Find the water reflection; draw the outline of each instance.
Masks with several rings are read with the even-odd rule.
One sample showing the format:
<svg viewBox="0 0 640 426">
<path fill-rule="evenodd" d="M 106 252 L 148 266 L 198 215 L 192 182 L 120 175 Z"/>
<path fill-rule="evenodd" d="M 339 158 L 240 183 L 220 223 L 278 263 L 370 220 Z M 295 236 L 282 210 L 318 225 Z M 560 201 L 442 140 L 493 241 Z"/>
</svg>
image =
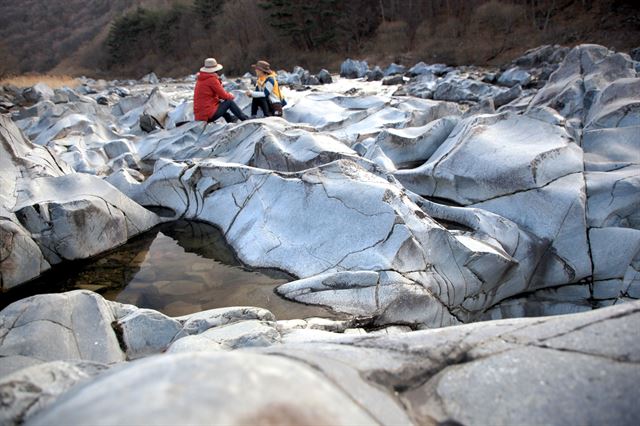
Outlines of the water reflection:
<svg viewBox="0 0 640 426">
<path fill-rule="evenodd" d="M 76 288 L 88 289 L 100 293 L 107 299 L 160 311 L 172 317 L 214 308 L 230 306 L 256 306 L 268 309 L 279 319 L 303 318 L 312 316 L 335 317 L 331 312 L 323 308 L 290 302 L 275 294 L 274 288 L 283 283 L 290 281 L 293 277 L 275 270 L 250 271 L 241 265 L 217 228 L 201 222 L 179 221 L 160 226 L 130 241 L 123 246 L 93 260 L 64 265 L 64 272 L 59 268 L 38 280 L 25 286 L 38 292 L 64 291 Z"/>
</svg>

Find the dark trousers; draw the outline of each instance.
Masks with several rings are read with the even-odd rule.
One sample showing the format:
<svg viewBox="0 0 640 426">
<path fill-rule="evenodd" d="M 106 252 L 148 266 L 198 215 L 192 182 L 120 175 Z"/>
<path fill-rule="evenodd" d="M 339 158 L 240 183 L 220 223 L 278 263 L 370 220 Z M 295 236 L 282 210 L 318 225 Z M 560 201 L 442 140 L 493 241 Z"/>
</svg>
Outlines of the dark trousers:
<svg viewBox="0 0 640 426">
<path fill-rule="evenodd" d="M 223 100 L 218 106 L 217 110 L 212 117 L 209 118 L 208 122 L 212 122 L 223 116 L 227 123 L 237 121 L 229 114 L 229 110 L 237 117 L 240 121 L 244 121 L 248 119 L 248 118 L 237 105 L 233 100 Z"/>
<path fill-rule="evenodd" d="M 251 115 L 254 116 L 257 114 L 258 109 L 261 109 L 264 117 L 272 116 L 273 112 L 266 97 L 262 97 L 258 98 L 253 98 L 251 108 Z"/>
</svg>

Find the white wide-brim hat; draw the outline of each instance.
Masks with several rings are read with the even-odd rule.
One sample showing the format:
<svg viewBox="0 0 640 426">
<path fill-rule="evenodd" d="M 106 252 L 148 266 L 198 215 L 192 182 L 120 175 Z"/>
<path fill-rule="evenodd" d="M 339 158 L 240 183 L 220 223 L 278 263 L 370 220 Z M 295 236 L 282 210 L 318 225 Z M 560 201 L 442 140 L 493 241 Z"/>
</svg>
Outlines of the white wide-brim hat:
<svg viewBox="0 0 640 426">
<path fill-rule="evenodd" d="M 209 73 L 213 73 L 218 71 L 222 69 L 223 65 L 217 63 L 217 62 L 215 58 L 206 58 L 204 62 L 204 67 L 200 68 L 201 73 L 202 72 Z"/>
</svg>

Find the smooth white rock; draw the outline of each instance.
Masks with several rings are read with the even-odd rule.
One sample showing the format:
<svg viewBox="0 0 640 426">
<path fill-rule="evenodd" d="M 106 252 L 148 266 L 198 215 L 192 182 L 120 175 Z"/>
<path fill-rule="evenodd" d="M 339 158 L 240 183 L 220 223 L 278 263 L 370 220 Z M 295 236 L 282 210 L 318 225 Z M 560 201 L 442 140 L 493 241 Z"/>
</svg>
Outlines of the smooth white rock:
<svg viewBox="0 0 640 426">
<path fill-rule="evenodd" d="M 509 113 L 503 113 L 497 115 L 477 116 L 461 121 L 425 164 L 417 168 L 399 171 L 394 174 L 407 188 L 419 194 L 444 198 L 463 204 L 475 203 L 525 190 L 542 187 L 559 178 L 583 170 L 582 151 L 571 139 L 564 129 L 530 118 Z"/>
<path fill-rule="evenodd" d="M 375 424 L 376 420 L 360 406 L 347 398 L 338 386 L 313 369 L 301 363 L 279 357 L 242 353 L 187 353 L 152 357 L 118 370 L 113 370 L 88 384 L 67 394 L 53 406 L 32 418 L 29 424 L 36 425 L 62 421 L 67 425 L 84 424 L 107 425 L 125 423 L 201 424 L 213 422 L 221 424 L 254 423 L 270 418 L 277 424 L 288 423 Z M 181 391 L 182 398 L 190 404 L 175 406 L 177 388 Z M 128 392 L 135 387 L 136 393 Z"/>
<path fill-rule="evenodd" d="M 124 356 L 115 333 L 110 325 L 116 319 L 110 305 L 100 296 L 92 292 L 84 290 L 77 290 L 68 293 L 39 295 L 17 301 L 10 305 L 0 312 L 0 334 L 3 338 L 0 344 L 0 356 L 24 355 L 44 361 L 63 360 L 81 360 L 105 363 L 123 362 Z"/>
</svg>

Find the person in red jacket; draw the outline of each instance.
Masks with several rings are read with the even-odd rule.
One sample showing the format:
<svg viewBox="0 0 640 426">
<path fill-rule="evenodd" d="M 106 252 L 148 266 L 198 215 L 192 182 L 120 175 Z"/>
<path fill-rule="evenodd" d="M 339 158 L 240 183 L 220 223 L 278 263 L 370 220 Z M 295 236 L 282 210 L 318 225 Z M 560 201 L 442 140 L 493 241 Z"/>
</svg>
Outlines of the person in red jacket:
<svg viewBox="0 0 640 426">
<path fill-rule="evenodd" d="M 241 110 L 234 101 L 234 95 L 224 90 L 220 78 L 216 72 L 224 67 L 213 58 L 207 58 L 204 62 L 204 67 L 200 68 L 200 72 L 198 73 L 194 92 L 194 115 L 196 120 L 203 121 L 212 122 L 223 116 L 227 122 L 235 122 L 234 118 L 227 112 L 230 111 L 241 121 L 249 119 Z"/>
</svg>

